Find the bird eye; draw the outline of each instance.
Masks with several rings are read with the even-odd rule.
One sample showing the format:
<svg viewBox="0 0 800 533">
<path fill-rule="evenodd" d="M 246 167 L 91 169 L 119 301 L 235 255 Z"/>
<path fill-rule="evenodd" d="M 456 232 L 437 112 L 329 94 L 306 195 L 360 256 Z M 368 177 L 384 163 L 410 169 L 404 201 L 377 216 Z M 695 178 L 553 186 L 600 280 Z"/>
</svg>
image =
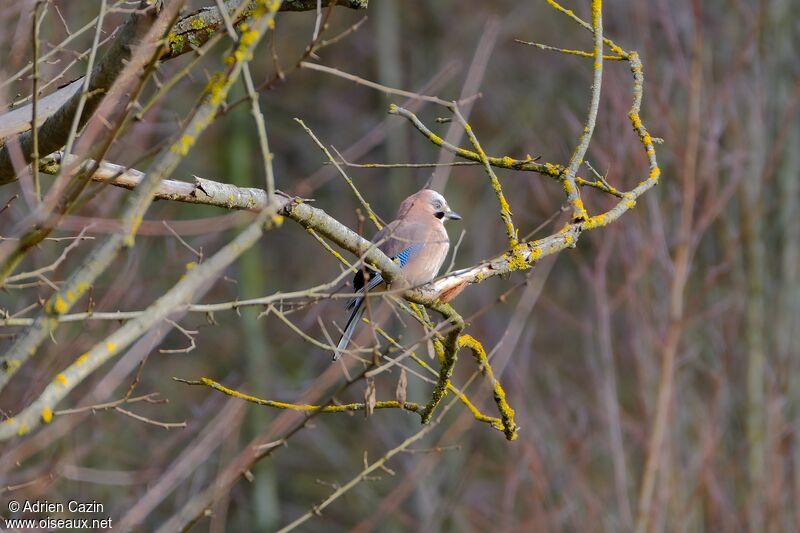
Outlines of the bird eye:
<svg viewBox="0 0 800 533">
<path fill-rule="evenodd" d="M 442 203 L 441 201 L 437 199 L 438 200 L 434 200 L 432 204 L 434 208 L 435 209 L 439 210 L 442 209 Z"/>
</svg>

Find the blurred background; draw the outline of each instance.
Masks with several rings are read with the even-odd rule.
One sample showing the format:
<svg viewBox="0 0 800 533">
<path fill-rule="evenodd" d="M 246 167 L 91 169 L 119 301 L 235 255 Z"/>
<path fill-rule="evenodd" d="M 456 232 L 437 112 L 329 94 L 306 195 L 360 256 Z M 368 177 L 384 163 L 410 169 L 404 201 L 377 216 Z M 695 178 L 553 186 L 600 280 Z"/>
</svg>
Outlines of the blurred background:
<svg viewBox="0 0 800 533">
<path fill-rule="evenodd" d="M 519 440 L 510 443 L 457 403 L 433 431 L 371 475 L 301 527 L 310 530 L 528 530 L 621 531 L 634 529 L 660 390 L 671 389 L 663 448 L 659 449 L 649 528 L 658 531 L 791 531 L 800 528 L 800 364 L 796 336 L 800 328 L 800 119 L 800 4 L 791 0 L 733 1 L 609 1 L 604 4 L 605 33 L 625 49 L 639 51 L 646 73 L 642 117 L 657 145 L 662 181 L 615 224 L 583 234 L 577 247 L 541 262 L 531 271 L 470 286 L 453 304 L 469 322 L 466 332 L 484 342 L 521 427 Z M 159 392 L 169 403 L 125 407 L 157 421 L 187 421 L 187 428 L 167 430 L 110 410 L 58 416 L 52 425 L 0 447 L 0 499 L 97 500 L 121 523 L 147 530 L 162 524 L 208 487 L 257 434 L 282 439 L 297 418 L 170 379 L 208 377 L 262 398 L 296 401 L 330 368 L 330 354 L 308 343 L 273 316 L 258 319 L 261 307 L 208 315 L 191 313 L 179 319 L 180 327 L 197 332 L 191 352 L 160 353 L 189 347 L 189 338 L 174 327 L 157 328 L 86 381 L 59 408 L 89 405 L 92 397 L 121 398 L 142 365 L 136 394 Z M 567 163 L 583 126 L 590 96 L 592 60 L 521 45 L 516 39 L 591 51 L 592 35 L 542 1 L 371 1 L 367 10 L 334 9 L 326 35 L 333 36 L 367 17 L 353 33 L 319 52 L 315 62 L 390 86 L 451 99 L 474 95 L 468 119 L 488 154 Z M 356 198 L 293 118 L 297 117 L 353 163 L 434 163 L 440 152 L 400 117 L 387 115 L 388 105 L 406 101 L 339 77 L 294 66 L 312 37 L 316 13 L 280 13 L 274 38 L 266 38 L 251 66 L 256 86 L 275 77 L 276 61 L 287 74 L 260 93 L 279 189 L 316 200 L 314 204 L 369 237 L 373 229 L 359 221 Z M 249 471 L 195 526 L 207 530 L 276 530 L 304 513 L 420 428 L 418 416 L 383 410 L 371 416 L 324 414 L 316 417 Z M 232 238 L 248 218 L 214 207 L 155 202 L 133 251 L 120 257 L 91 290 L 95 310 L 142 310 L 175 283 L 197 257 L 164 226 L 163 220 L 206 258 Z M 461 269 L 503 252 L 506 242 L 493 191 L 480 166 L 346 170 L 364 196 L 383 219 L 391 220 L 400 201 L 433 178 L 463 221 L 449 226 L 452 243 L 462 238 L 454 265 Z M 338 262 L 298 225 L 288 221 L 246 253 L 198 299 L 203 302 L 229 301 L 306 288 L 329 280 L 341 271 Z M 631 74 L 626 62 L 606 63 L 600 111 L 587 161 L 616 188 L 629 190 L 647 176 L 647 161 L 627 117 L 631 99 Z M 225 109 L 171 178 L 190 181 L 193 175 L 249 187 L 265 187 L 256 131 L 247 102 Z M 175 133 L 229 44 L 221 43 L 111 151 L 107 160 L 145 170 L 154 147 Z M 34 400 L 59 370 L 119 326 L 115 321 L 65 324 L 0 397 L 2 411 L 10 415 Z M 497 170 L 521 233 L 542 237 L 560 228 L 563 190 L 556 181 L 531 173 Z M 25 0 L 0 8 L 3 80 L 31 61 L 30 16 L 34 2 Z M 42 41 L 55 44 L 96 17 L 99 3 L 55 0 L 42 24 Z M 58 232 L 74 236 L 88 220 L 115 219 L 129 192 L 107 187 Z M 346 314 L 341 299 L 307 307 L 289 316 L 303 332 L 325 341 L 319 322 L 343 324 Z M 51 286 L 1 291 L 0 307 L 13 314 L 50 296 Z M 55 79 L 92 41 L 88 30 L 42 68 L 43 80 Z M 56 260 L 64 243 L 46 242 L 20 267 L 27 270 Z M 443 137 L 451 125 L 435 123 L 447 110 L 415 103 L 418 116 Z M 467 389 L 484 412 L 495 415 L 490 387 L 480 378 Z M 68 257 L 51 279 L 63 280 L 93 245 L 90 241 Z M 461 385 L 477 370 L 472 358 L 462 351 L 453 380 Z M 20 200 L 0 215 L 2 234 L 28 211 Z M 377 378 L 377 399 L 393 399 L 397 371 Z M 584 201 L 593 215 L 613 205 L 604 195 L 588 189 Z M 6 104 L 30 95 L 29 78 L 6 87 Z M 425 402 L 432 387 L 409 376 L 409 400 Z M 187 56 L 163 63 L 157 76 L 165 80 L 192 60 Z M 65 70 L 53 88 L 82 74 L 86 57 Z M 20 328 L 1 328 L 0 349 L 7 348 Z M 339 400 L 360 401 L 364 383 L 353 385 Z M 589 1 L 564 3 L 588 21 Z M 13 183 L 0 189 L 0 206 L 19 192 Z M 125 13 L 112 13 L 104 24 L 109 32 L 124 20 Z M 245 96 L 239 84 L 228 102 Z"/>
</svg>

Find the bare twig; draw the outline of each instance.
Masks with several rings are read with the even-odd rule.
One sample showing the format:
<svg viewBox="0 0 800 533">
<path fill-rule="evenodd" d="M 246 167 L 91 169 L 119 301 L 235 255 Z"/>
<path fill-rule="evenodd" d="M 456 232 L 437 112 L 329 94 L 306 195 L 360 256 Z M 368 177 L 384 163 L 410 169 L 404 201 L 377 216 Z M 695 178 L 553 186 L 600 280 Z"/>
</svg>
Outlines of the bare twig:
<svg viewBox="0 0 800 533">
<path fill-rule="evenodd" d="M 372 221 L 379 230 L 383 227 L 383 223 L 376 215 L 367 201 L 363 197 L 360 192 L 351 179 L 344 171 L 331 155 L 327 149 L 319 140 L 310 128 L 308 128 L 304 122 L 298 118 L 294 119 L 302 127 L 324 154 L 331 164 L 333 164 L 337 171 L 342 177 L 351 189 L 361 205 L 363 206 L 367 213 L 368 218 Z"/>
<path fill-rule="evenodd" d="M 32 18 L 32 34 L 33 62 L 31 120 L 32 140 L 32 151 L 31 155 L 33 178 L 35 193 L 37 203 L 41 198 L 41 186 L 38 165 L 40 156 L 38 142 L 37 113 L 38 109 L 40 73 L 39 68 L 39 60 L 40 50 L 39 33 L 43 16 L 39 16 L 40 10 L 47 5 L 45 1 L 41 0 L 36 1 Z"/>
</svg>

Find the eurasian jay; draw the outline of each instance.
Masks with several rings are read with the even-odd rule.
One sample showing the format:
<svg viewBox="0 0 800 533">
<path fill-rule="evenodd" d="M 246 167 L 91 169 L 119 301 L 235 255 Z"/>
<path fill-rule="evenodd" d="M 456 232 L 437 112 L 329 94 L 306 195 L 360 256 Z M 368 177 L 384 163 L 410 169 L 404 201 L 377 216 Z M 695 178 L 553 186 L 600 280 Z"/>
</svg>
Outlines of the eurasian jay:
<svg viewBox="0 0 800 533">
<path fill-rule="evenodd" d="M 443 196 L 432 189 L 424 189 L 406 198 L 401 204 L 395 219 L 380 230 L 372 240 L 382 252 L 399 264 L 406 280 L 411 287 L 423 285 L 434 279 L 446 258 L 449 247 L 449 239 L 443 223 L 449 220 L 460 220 L 461 216 L 451 210 Z M 357 296 L 348 304 L 347 309 L 352 310 L 334 355 L 334 360 L 338 359 L 349 343 L 356 327 L 360 321 L 365 309 L 364 302 L 364 294 L 370 292 L 384 282 L 380 273 L 371 271 L 368 283 L 364 287 L 364 270 L 356 274 L 353 283 Z"/>
</svg>

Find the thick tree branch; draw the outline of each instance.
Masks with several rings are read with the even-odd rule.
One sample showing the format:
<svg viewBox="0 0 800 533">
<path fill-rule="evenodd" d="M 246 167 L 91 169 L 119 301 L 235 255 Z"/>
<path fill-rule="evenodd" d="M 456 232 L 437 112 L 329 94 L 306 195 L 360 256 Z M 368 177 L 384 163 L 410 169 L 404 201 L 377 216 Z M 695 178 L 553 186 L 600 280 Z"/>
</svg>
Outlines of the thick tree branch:
<svg viewBox="0 0 800 533">
<path fill-rule="evenodd" d="M 209 6 L 185 16 L 176 24 L 174 30 L 168 34 L 169 48 L 163 59 L 170 59 L 191 51 L 196 47 L 202 46 L 212 36 L 219 31 L 225 31 L 224 17 L 217 6 Z M 238 26 L 252 15 L 256 2 L 250 1 L 248 6 L 244 7 L 248 0 L 227 0 L 223 4 L 234 25 Z M 294 0 L 283 2 L 279 11 L 303 11 L 316 10 L 317 6 L 316 0 Z M 368 5 L 368 0 L 338 0 L 335 5 L 352 9 L 366 9 Z M 325 7 L 331 4 L 331 0 L 323 0 L 320 6 Z"/>
</svg>

